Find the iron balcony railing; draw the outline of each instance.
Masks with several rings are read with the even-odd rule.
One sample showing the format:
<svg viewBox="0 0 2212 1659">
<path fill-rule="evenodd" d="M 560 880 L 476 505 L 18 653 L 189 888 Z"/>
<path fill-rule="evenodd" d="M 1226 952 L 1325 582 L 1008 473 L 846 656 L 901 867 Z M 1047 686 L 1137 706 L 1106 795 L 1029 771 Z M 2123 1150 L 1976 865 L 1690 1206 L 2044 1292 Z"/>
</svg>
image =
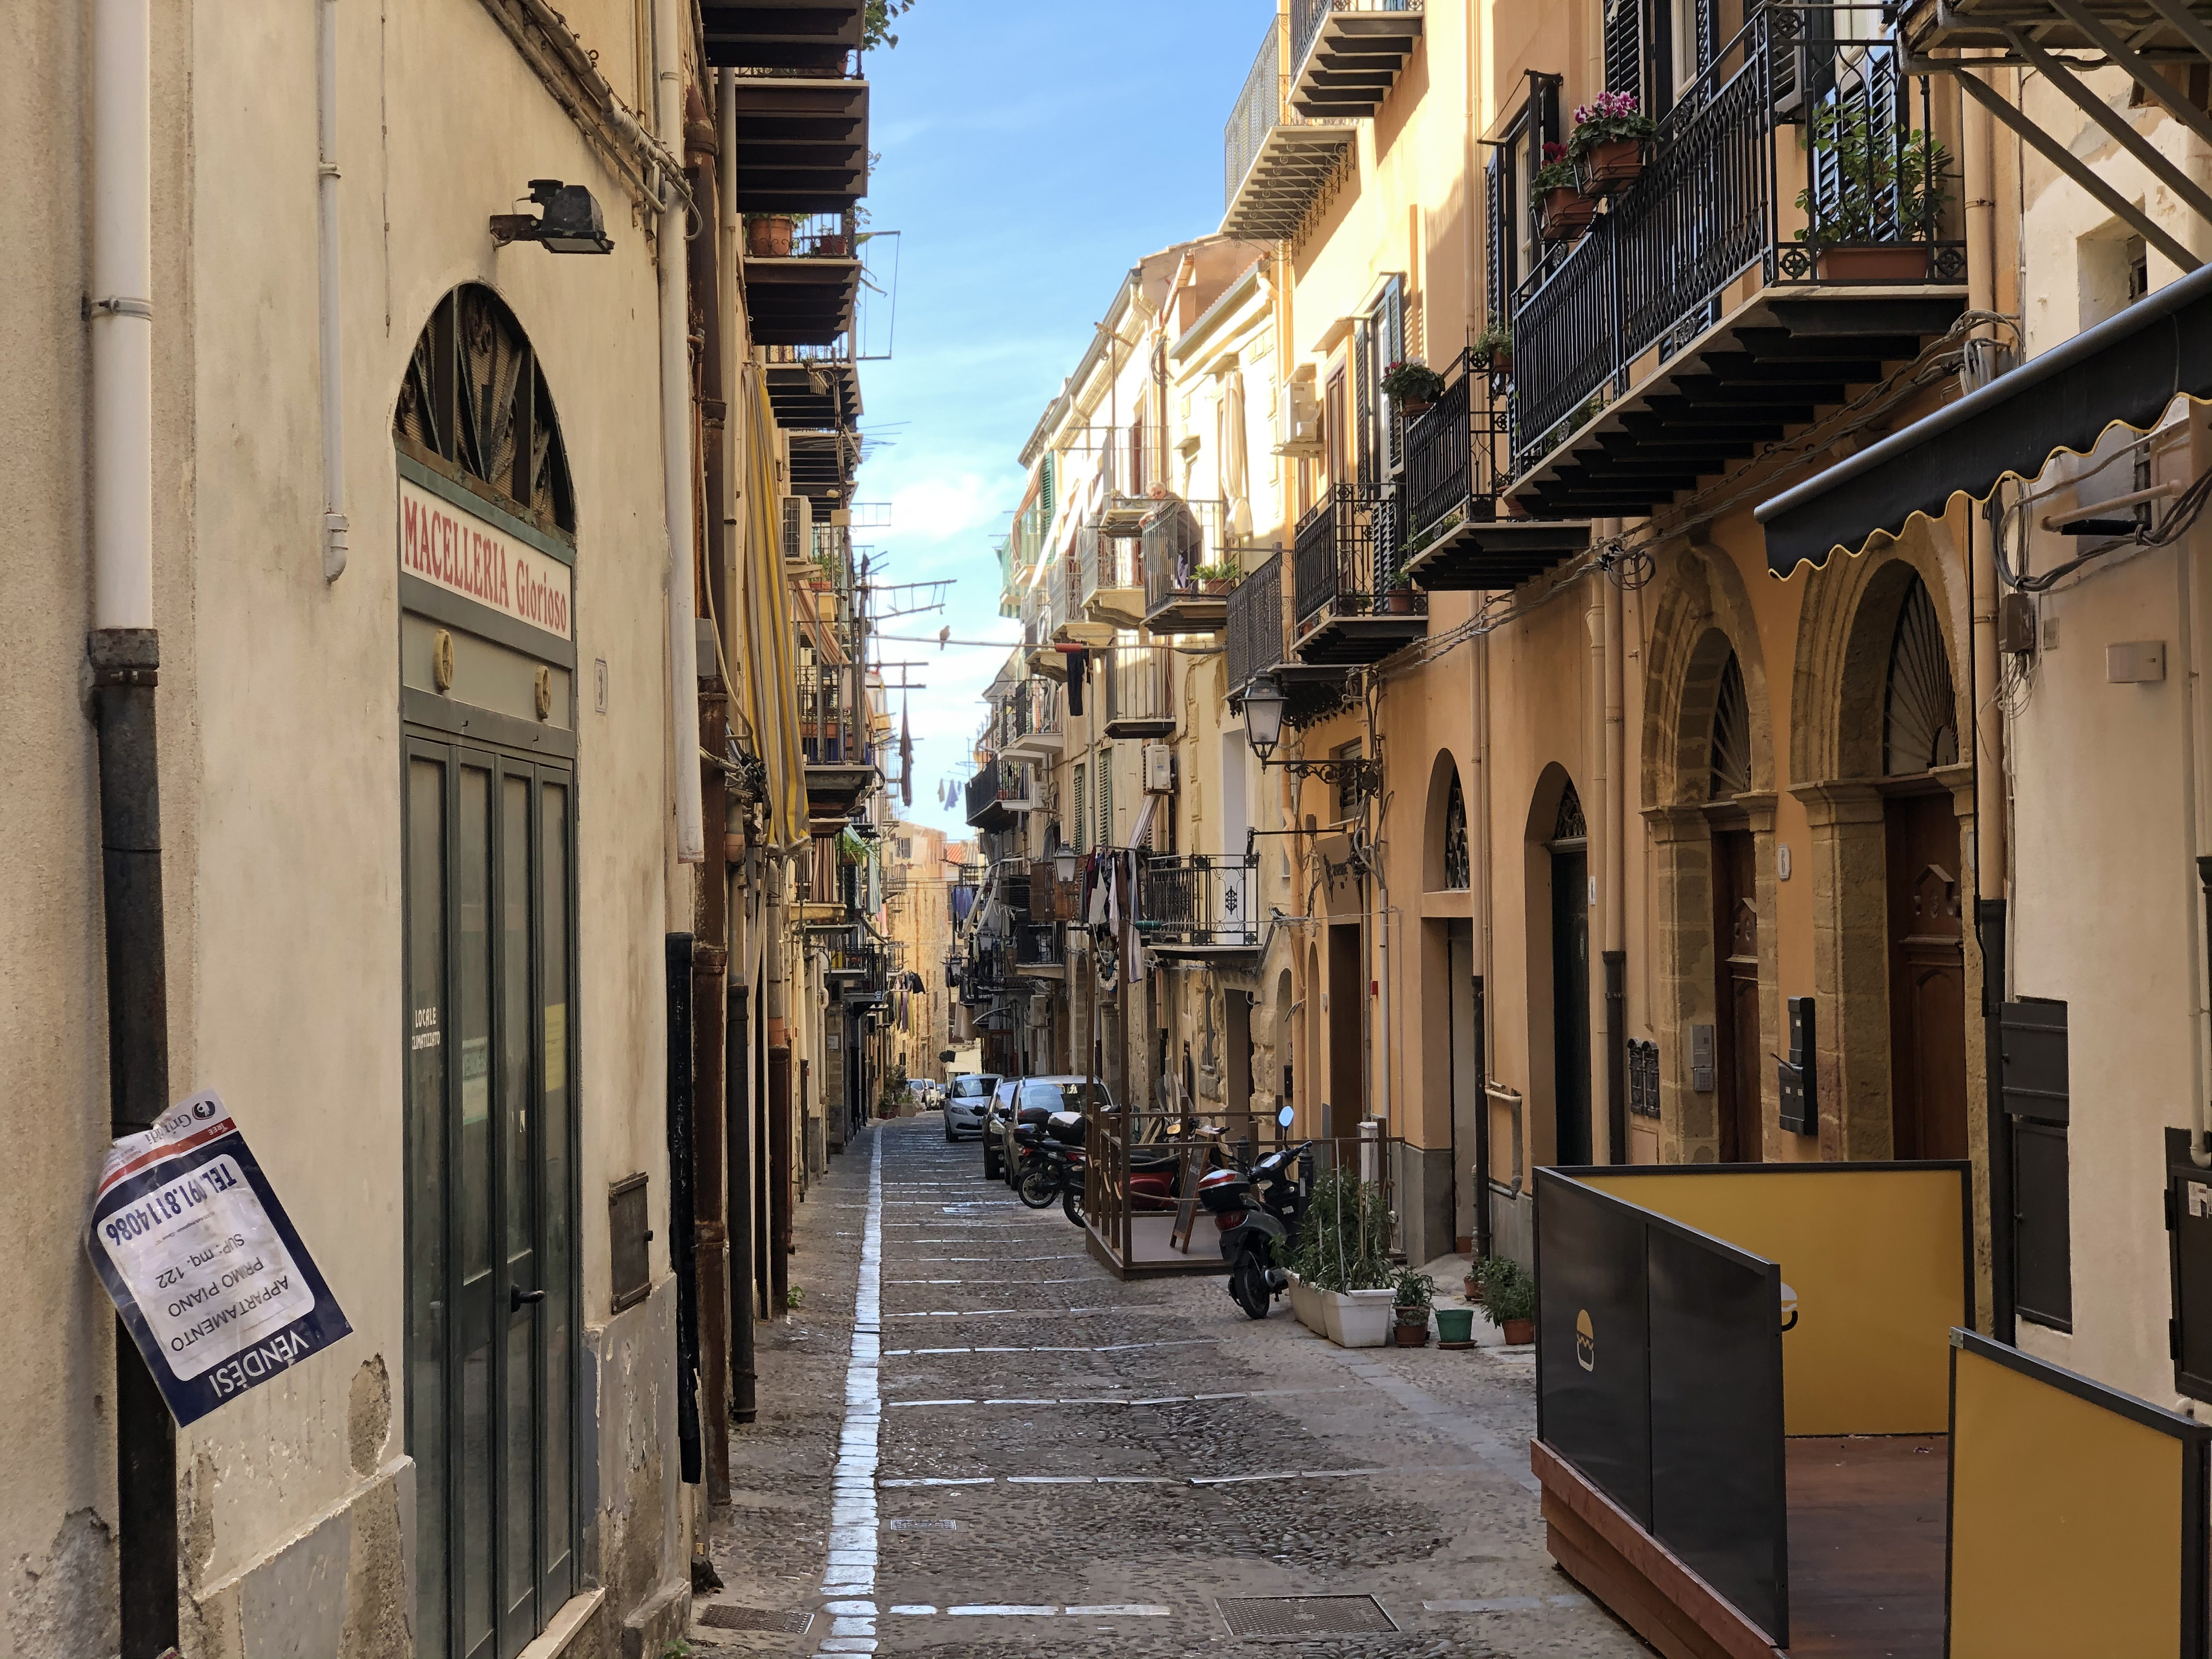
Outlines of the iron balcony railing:
<svg viewBox="0 0 2212 1659">
<path fill-rule="evenodd" d="M 1015 683 L 999 701 L 993 729 L 1000 750 L 1022 738 L 1051 733 L 1060 730 L 1059 687 L 1053 682 L 1041 677 L 1030 677 Z"/>
<path fill-rule="evenodd" d="M 1050 644 L 1054 625 L 1054 613 L 1051 599 L 1049 580 L 1038 580 L 1024 592 L 1020 606 L 1023 626 L 1023 642 L 1025 647 L 1036 648 Z"/>
<path fill-rule="evenodd" d="M 1284 110 L 1284 74 L 1281 54 L 1281 30 L 1272 16 L 1267 25 L 1262 45 L 1224 129 L 1224 205 L 1232 204 L 1271 130 L 1282 123 Z"/>
<path fill-rule="evenodd" d="M 1297 524 L 1293 552 L 1297 627 L 1301 633 L 1326 616 L 1341 617 L 1427 613 L 1427 594 L 1400 583 L 1397 574 L 1399 508 L 1395 498 L 1376 487 L 1341 483 L 1330 487 Z"/>
<path fill-rule="evenodd" d="M 1398 13 L 1422 10 L 1419 0 L 1293 0 L 1291 11 L 1293 64 L 1302 64 L 1331 13 Z"/>
<path fill-rule="evenodd" d="M 1148 614 L 1177 592 L 1197 591 L 1200 580 L 1193 574 L 1200 568 L 1235 562 L 1225 544 L 1226 504 L 1219 500 L 1169 498 L 1155 506 L 1141 525 L 1139 563 L 1143 574 Z"/>
<path fill-rule="evenodd" d="M 869 743 L 851 690 L 854 672 L 849 668 L 823 663 L 817 659 L 801 662 L 796 677 L 802 750 L 805 763 L 816 765 L 866 765 L 872 763 L 872 745 Z"/>
<path fill-rule="evenodd" d="M 1170 690 L 1171 647 L 1163 644 L 1117 644 L 1103 653 L 1105 724 L 1110 727 L 1117 724 L 1152 724 L 1173 726 L 1175 715 Z"/>
<path fill-rule="evenodd" d="M 1468 519 L 1495 519 L 1502 465 L 1510 461 L 1510 427 L 1500 377 L 1494 377 L 1464 350 L 1448 369 L 1446 388 L 1432 407 L 1407 423 L 1404 443 L 1406 463 L 1402 497 L 1405 502 L 1406 555 L 1410 556 L 1441 530 Z"/>
<path fill-rule="evenodd" d="M 1045 586 L 1052 629 L 1063 627 L 1080 616 L 1074 602 L 1076 582 L 1074 557 L 1070 554 L 1053 559 L 1048 568 L 1048 578 Z"/>
<path fill-rule="evenodd" d="M 1282 664 L 1285 656 L 1282 605 L 1283 556 L 1278 552 L 1244 576 L 1229 593 L 1226 603 L 1225 647 L 1227 684 L 1231 696 L 1237 696 L 1255 677 Z"/>
<path fill-rule="evenodd" d="M 1256 855 L 1187 854 L 1146 859 L 1143 872 L 1142 900 L 1138 925 L 1150 944 L 1249 949 L 1260 944 L 1260 927 L 1253 908 L 1252 885 Z"/>
<path fill-rule="evenodd" d="M 1078 530 L 1076 540 L 1076 562 L 1078 576 L 1077 608 L 1089 605 L 1102 591 L 1137 589 L 1144 586 L 1144 562 L 1141 542 L 1135 538 L 1106 535 L 1097 526 L 1086 526 Z"/>
<path fill-rule="evenodd" d="M 1940 222 L 1911 185 L 1928 160 L 1934 112 L 1927 77 L 1904 76 L 1894 46 L 1869 46 L 1839 73 L 1835 43 L 1805 35 L 1798 11 L 1759 9 L 1660 122 L 1641 174 L 1576 241 L 1556 245 L 1516 289 L 1513 309 L 1514 473 L 1523 473 L 1629 386 L 1634 364 L 1656 345 L 1663 361 L 1713 326 L 1722 291 L 1754 266 L 1766 285 L 1830 282 L 1828 248 L 1924 248 L 1911 273 L 1848 278 L 1853 286 L 1959 281 L 1965 272 L 1964 243 L 1939 238 Z M 1778 182 L 1780 146 L 1807 146 L 1809 123 L 1810 183 L 1794 204 L 1783 203 Z"/>
<path fill-rule="evenodd" d="M 994 814 L 1001 797 L 1001 773 L 1000 762 L 994 755 L 968 781 L 965 790 L 966 821 L 971 825 L 977 825 Z"/>
<path fill-rule="evenodd" d="M 1065 963 L 1064 925 L 1057 922 L 1019 922 L 1015 927 L 1014 953 L 1016 967 L 1022 969 L 1062 966 Z"/>
</svg>

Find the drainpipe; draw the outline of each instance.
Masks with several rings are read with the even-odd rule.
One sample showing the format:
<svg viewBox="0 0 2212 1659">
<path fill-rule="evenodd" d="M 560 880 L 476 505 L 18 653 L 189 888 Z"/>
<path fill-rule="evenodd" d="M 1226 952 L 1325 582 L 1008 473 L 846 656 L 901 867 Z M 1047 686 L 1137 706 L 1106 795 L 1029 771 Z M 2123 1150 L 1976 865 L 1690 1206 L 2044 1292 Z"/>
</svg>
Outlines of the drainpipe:
<svg viewBox="0 0 2212 1659">
<path fill-rule="evenodd" d="M 324 483 L 323 571 L 326 582 L 334 582 L 346 568 L 348 522 L 343 512 L 343 433 L 342 400 L 337 144 L 337 0 L 317 0 L 318 173 L 319 243 L 318 257 L 322 441 Z"/>
<path fill-rule="evenodd" d="M 90 489 L 93 623 L 88 640 L 97 730 L 112 1135 L 118 1138 L 148 1129 L 168 1104 L 167 1011 L 155 713 L 160 648 L 153 616 L 152 495 L 152 324 L 150 265 L 150 87 L 149 0 L 94 0 L 91 286 L 88 301 L 92 392 Z M 179 1639 L 175 1426 L 150 1373 L 118 1317 L 115 1326 L 118 1527 L 122 1659 L 153 1659 L 173 1653 Z"/>
<path fill-rule="evenodd" d="M 1610 585 L 1601 569 L 1591 568 L 1584 619 L 1588 654 L 1586 693 L 1589 700 L 1587 734 L 1589 757 L 1590 799 L 1584 803 L 1587 890 L 1581 896 L 1589 917 L 1588 937 L 1602 951 L 1607 916 L 1606 902 L 1612 836 L 1611 787 L 1605 717 L 1607 685 L 1608 631 L 1606 598 Z M 1609 1139 L 1612 1109 L 1610 1067 L 1612 1009 L 1611 963 L 1605 962 L 1598 1019 L 1594 1023 L 1592 1060 L 1607 1058 L 1607 1122 Z M 1590 1157 L 1593 1163 L 1613 1161 L 1609 1147 L 1601 1147 L 1595 1123 L 1590 1126 Z M 1591 525 L 1594 542 L 1605 538 L 1607 520 L 1597 520 Z"/>
<path fill-rule="evenodd" d="M 1607 780 L 1601 894 L 1603 908 L 1603 967 L 1605 994 L 1605 1067 L 1610 1158 L 1613 1163 L 1629 1162 L 1625 1062 L 1626 1031 L 1625 924 L 1627 781 L 1625 763 L 1625 644 L 1623 635 L 1623 594 L 1618 584 L 1606 580 L 1601 584 L 1604 659 L 1603 745 Z M 1607 520 L 1607 535 L 1620 534 L 1620 520 Z"/>
<path fill-rule="evenodd" d="M 1475 845 L 1470 848 L 1473 880 L 1476 883 L 1474 930 L 1475 980 L 1474 1086 L 1477 1093 L 1473 1251 L 1478 1262 L 1494 1254 L 1490 1185 L 1492 1167 L 1488 1018 L 1489 991 L 1492 984 L 1491 910 L 1492 880 L 1491 802 L 1491 719 L 1489 638 L 1486 632 L 1474 641 L 1476 756 L 1473 813 L 1476 827 Z"/>
<path fill-rule="evenodd" d="M 2002 1012 L 2008 988 L 2007 840 L 2003 718 L 1997 702 L 2000 657 L 1996 630 L 1999 594 L 1994 563 L 1994 526 L 1986 512 L 1970 512 L 1966 528 L 1972 617 L 1969 642 L 1975 826 L 1974 870 L 1976 934 L 1983 961 L 1982 1012 L 1984 1044 L 1985 1115 L 1990 1178 L 1992 1334 L 2008 1343 L 2014 1337 L 2015 1283 L 2011 1213 L 2013 1188 L 2010 1123 L 2002 1109 Z M 1995 309 L 1994 124 L 1989 111 L 1973 97 L 1960 100 L 1969 309 L 1987 312 Z M 1990 336 L 1989 325 L 1974 330 L 1977 338 Z"/>
<path fill-rule="evenodd" d="M 686 234 L 688 210 L 671 177 L 659 181 L 669 204 L 660 216 L 656 251 L 659 276 L 661 400 L 665 527 L 668 543 L 667 592 L 668 656 L 673 734 L 676 848 L 678 863 L 695 866 L 704 860 L 704 842 L 699 769 L 693 498 L 692 416 Z M 664 145 L 679 152 L 683 140 L 684 83 L 681 45 L 684 18 L 675 0 L 655 0 L 654 15 L 659 135 Z"/>
</svg>

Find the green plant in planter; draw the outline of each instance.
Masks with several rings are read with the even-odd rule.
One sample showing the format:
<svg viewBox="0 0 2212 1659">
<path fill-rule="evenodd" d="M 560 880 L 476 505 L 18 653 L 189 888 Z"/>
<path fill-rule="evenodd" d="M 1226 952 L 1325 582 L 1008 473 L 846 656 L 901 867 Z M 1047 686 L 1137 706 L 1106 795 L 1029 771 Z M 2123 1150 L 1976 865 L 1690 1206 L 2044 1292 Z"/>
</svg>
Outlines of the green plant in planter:
<svg viewBox="0 0 2212 1659">
<path fill-rule="evenodd" d="M 1433 1304 L 1435 1288 L 1433 1278 L 1408 1266 L 1399 1270 L 1392 1282 L 1395 1308 L 1402 1315 L 1413 1311 L 1420 1316 L 1419 1322 L 1425 1322 L 1426 1315 Z"/>
<path fill-rule="evenodd" d="M 1591 104 L 1577 107 L 1573 112 L 1574 125 L 1565 146 L 1569 159 L 1580 162 L 1597 145 L 1620 141 L 1648 139 L 1656 130 L 1652 118 L 1640 112 L 1634 94 L 1610 90 L 1598 94 Z"/>
<path fill-rule="evenodd" d="M 1510 1321 L 1533 1320 L 1536 1309 L 1536 1287 L 1533 1277 L 1515 1259 L 1491 1256 L 1481 1264 L 1478 1273 L 1484 1288 L 1484 1303 L 1491 1318 L 1501 1326 Z"/>
<path fill-rule="evenodd" d="M 1532 198 L 1540 198 L 1557 188 L 1580 192 L 1574 161 L 1568 156 L 1565 146 L 1555 142 L 1546 142 L 1542 148 L 1542 165 L 1530 178 L 1529 189 Z"/>
<path fill-rule="evenodd" d="M 1493 323 L 1486 328 L 1471 344 L 1470 350 L 1474 362 L 1480 367 L 1488 368 L 1497 355 L 1502 352 L 1510 354 L 1513 343 L 1510 328 L 1501 324 Z"/>
<path fill-rule="evenodd" d="M 1338 1291 L 1384 1288 L 1391 1284 L 1390 1239 L 1395 1219 L 1377 1184 L 1360 1181 L 1355 1171 L 1339 1169 L 1323 1172 L 1315 1179 L 1291 1266 L 1304 1283 L 1320 1290 Z"/>
<path fill-rule="evenodd" d="M 1219 562 L 1200 565 L 1194 568 L 1191 574 L 1194 580 L 1203 581 L 1222 581 L 1232 586 L 1241 579 L 1241 572 L 1236 564 L 1224 561 Z"/>
<path fill-rule="evenodd" d="M 1396 402 L 1434 403 L 1445 391 L 1445 378 L 1418 359 L 1411 359 L 1390 365 L 1381 381 L 1382 389 Z"/>
<path fill-rule="evenodd" d="M 1831 106 L 1815 111 L 1806 143 L 1815 155 L 1833 157 L 1835 185 L 1832 193 L 1821 198 L 1811 184 L 1798 193 L 1796 204 L 1809 222 L 1796 234 L 1799 241 L 1815 247 L 1884 243 L 1915 234 L 1930 237 L 1950 197 L 1947 182 L 1952 161 L 1946 146 L 1928 130 L 1876 122 L 1869 110 Z"/>
</svg>

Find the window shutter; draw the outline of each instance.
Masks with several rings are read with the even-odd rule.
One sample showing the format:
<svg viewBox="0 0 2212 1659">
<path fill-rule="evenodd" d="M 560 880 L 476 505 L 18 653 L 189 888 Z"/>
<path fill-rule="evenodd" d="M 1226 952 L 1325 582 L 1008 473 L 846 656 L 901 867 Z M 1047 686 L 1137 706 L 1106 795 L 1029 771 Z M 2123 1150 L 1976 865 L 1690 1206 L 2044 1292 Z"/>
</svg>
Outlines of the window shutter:
<svg viewBox="0 0 2212 1659">
<path fill-rule="evenodd" d="M 2025 998 L 2004 1004 L 2001 1015 L 2002 1094 L 2005 1127 L 2011 1141 L 2013 1190 L 2011 1210 L 2015 1302 L 2020 1315 L 2058 1328 L 2071 1329 L 2070 1218 L 2067 1138 L 2069 1114 L 2067 1004 L 2059 1000 Z"/>
<path fill-rule="evenodd" d="M 1096 790 L 1097 811 L 1097 844 L 1102 848 L 1110 848 L 1113 844 L 1113 816 L 1110 760 L 1102 762 L 1098 769 Z"/>
<path fill-rule="evenodd" d="M 1643 100 L 1644 39 L 1642 9 L 1645 0 L 1607 0 L 1604 11 L 1603 36 L 1606 88 L 1610 91 L 1631 93 Z"/>
<path fill-rule="evenodd" d="M 1512 291 L 1516 277 L 1512 270 L 1511 210 L 1506 158 L 1508 151 L 1493 148 L 1486 167 L 1486 234 L 1487 240 L 1486 279 L 1488 320 L 1492 327 L 1506 325 L 1512 313 Z"/>
<path fill-rule="evenodd" d="M 1088 843 L 1085 832 L 1088 828 L 1086 781 L 1086 765 L 1079 762 L 1074 765 L 1073 780 L 1073 811 L 1071 820 L 1074 833 L 1074 844 L 1078 851 L 1087 850 Z"/>
<path fill-rule="evenodd" d="M 1354 428 L 1357 446 L 1356 464 L 1358 482 L 1364 486 L 1375 483 L 1376 460 L 1373 435 L 1377 402 L 1374 356 L 1376 332 L 1370 319 L 1355 324 L 1352 356 L 1354 374 Z"/>
</svg>

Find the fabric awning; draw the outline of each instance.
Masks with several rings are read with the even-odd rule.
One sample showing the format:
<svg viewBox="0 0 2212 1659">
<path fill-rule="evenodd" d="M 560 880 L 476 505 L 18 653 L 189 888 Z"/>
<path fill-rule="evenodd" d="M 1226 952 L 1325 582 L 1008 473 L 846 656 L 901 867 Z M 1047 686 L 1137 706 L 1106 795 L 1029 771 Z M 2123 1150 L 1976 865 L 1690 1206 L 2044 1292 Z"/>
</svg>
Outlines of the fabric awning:
<svg viewBox="0 0 2212 1659">
<path fill-rule="evenodd" d="M 2212 264 L 2189 274 L 1986 386 L 1759 505 L 1753 516 L 1765 526 L 1770 570 L 1787 579 L 1802 562 L 1821 565 L 1836 550 L 1856 555 L 1879 536 L 1899 538 L 1914 516 L 1941 517 L 1959 492 L 1983 501 L 2006 476 L 2033 479 L 2060 453 L 2087 454 L 2114 423 L 2148 432 L 2177 396 L 2212 399 Z"/>
</svg>

